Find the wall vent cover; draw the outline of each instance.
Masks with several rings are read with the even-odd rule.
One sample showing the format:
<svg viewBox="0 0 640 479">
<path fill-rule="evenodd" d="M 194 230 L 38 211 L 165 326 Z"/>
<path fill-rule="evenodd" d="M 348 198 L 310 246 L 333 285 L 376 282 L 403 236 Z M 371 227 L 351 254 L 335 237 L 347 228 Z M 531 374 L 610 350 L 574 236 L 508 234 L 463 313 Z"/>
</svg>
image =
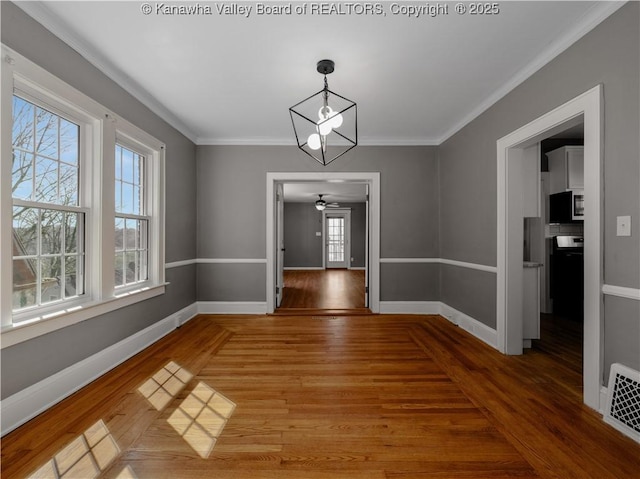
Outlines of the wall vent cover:
<svg viewBox="0 0 640 479">
<path fill-rule="evenodd" d="M 607 402 L 604 418 L 605 421 L 626 435 L 640 443 L 640 372 L 634 370 L 615 362 L 611 367 L 608 387 Z"/>
</svg>

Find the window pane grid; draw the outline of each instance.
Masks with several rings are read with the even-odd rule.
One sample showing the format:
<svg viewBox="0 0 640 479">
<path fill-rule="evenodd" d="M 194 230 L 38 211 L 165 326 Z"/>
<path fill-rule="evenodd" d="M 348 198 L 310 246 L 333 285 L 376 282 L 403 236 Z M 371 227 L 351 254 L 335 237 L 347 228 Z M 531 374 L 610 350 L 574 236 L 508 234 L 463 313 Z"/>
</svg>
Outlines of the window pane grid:
<svg viewBox="0 0 640 479">
<path fill-rule="evenodd" d="M 116 212 L 115 223 L 115 284 L 117 288 L 148 280 L 148 235 L 149 217 L 145 216 L 144 187 L 144 169 L 145 157 L 128 148 L 116 143 L 115 158 L 115 208 Z"/>
<path fill-rule="evenodd" d="M 79 150 L 80 126 L 14 94 L 13 103 L 12 149 L 13 153 L 12 184 L 13 210 L 12 256 L 13 261 L 13 310 L 18 311 L 75 298 L 84 294 L 84 237 L 85 211 L 79 211 Z"/>
<path fill-rule="evenodd" d="M 144 164 L 145 157 L 126 148 L 118 144 L 116 145 L 115 172 L 115 207 L 116 213 L 120 213 L 140 215 L 144 214 L 145 209 L 143 188 Z"/>
<path fill-rule="evenodd" d="M 344 233 L 344 218 L 337 218 L 327 217 L 328 229 L 328 261 L 333 262 L 344 262 L 344 240 L 345 242 Z"/>
<path fill-rule="evenodd" d="M 148 241 L 147 234 L 149 221 L 145 219 L 131 218 L 117 216 L 115 220 L 115 283 L 116 287 L 120 287 L 146 280 L 148 279 Z"/>
<path fill-rule="evenodd" d="M 84 255 L 82 246 L 84 222 L 84 214 L 39 208 L 14 207 L 13 226 L 13 307 L 16 311 L 57 301 L 75 298 L 84 293 L 83 268 Z"/>
<path fill-rule="evenodd" d="M 79 126 L 57 115 L 35 105 L 15 95 L 13 101 L 13 173 L 13 198 L 65 205 L 78 205 L 79 197 Z"/>
</svg>

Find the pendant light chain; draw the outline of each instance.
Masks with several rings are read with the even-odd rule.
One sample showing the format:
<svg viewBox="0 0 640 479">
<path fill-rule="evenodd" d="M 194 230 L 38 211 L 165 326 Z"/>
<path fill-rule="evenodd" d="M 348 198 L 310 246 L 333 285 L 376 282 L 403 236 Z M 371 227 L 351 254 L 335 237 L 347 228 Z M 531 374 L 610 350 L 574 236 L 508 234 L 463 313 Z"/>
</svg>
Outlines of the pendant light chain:
<svg viewBox="0 0 640 479">
<path fill-rule="evenodd" d="M 324 90 L 323 95 L 324 101 L 324 105 L 323 109 L 321 109 L 323 117 L 323 121 L 327 119 L 329 110 L 328 103 L 328 99 L 329 93 L 327 75 L 325 72 L 324 77 Z M 327 138 L 325 134 L 320 134 L 321 148 L 324 153 L 327 149 Z M 317 131 L 320 133 L 320 130 Z"/>
<path fill-rule="evenodd" d="M 329 92 L 327 76 L 325 73 L 324 78 L 324 106 L 327 107 L 328 105 L 328 96 Z"/>
</svg>

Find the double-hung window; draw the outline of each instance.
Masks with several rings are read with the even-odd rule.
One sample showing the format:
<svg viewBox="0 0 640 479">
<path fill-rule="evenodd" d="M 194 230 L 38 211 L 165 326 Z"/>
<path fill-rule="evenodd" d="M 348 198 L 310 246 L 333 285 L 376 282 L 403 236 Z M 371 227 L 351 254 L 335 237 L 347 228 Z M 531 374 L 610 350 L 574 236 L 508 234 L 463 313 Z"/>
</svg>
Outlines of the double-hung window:
<svg viewBox="0 0 640 479">
<path fill-rule="evenodd" d="M 81 204 L 80 179 L 80 125 L 72 120 L 15 94 L 12 100 L 13 119 L 12 138 L 12 230 L 13 310 L 18 312 L 59 303 L 82 296 L 85 290 L 84 277 L 84 227 L 87 209 Z"/>
<path fill-rule="evenodd" d="M 0 312 L 4 347 L 164 293 L 164 146 L 153 137 L 11 50 L 2 45 L 3 69 L 1 73 L 0 104 L 1 133 L 0 194 Z"/>
<path fill-rule="evenodd" d="M 148 279 L 148 236 L 150 217 L 146 214 L 145 185 L 146 157 L 133 149 L 123 145 L 121 141 L 117 141 L 115 151 L 115 288 L 139 283 Z"/>
</svg>

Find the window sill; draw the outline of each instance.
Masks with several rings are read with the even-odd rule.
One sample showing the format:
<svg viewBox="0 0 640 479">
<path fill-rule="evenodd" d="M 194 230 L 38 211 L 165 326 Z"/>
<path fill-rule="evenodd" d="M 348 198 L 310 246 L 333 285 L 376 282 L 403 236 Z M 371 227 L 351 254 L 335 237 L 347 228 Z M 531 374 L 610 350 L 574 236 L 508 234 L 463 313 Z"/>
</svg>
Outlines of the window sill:
<svg viewBox="0 0 640 479">
<path fill-rule="evenodd" d="M 8 347 L 69 326 L 151 298 L 164 294 L 167 283 L 150 286 L 135 290 L 131 290 L 105 300 L 90 302 L 74 306 L 68 310 L 62 310 L 57 314 L 48 314 L 46 318 L 38 318 L 3 327 L 0 331 L 0 350 Z"/>
</svg>

